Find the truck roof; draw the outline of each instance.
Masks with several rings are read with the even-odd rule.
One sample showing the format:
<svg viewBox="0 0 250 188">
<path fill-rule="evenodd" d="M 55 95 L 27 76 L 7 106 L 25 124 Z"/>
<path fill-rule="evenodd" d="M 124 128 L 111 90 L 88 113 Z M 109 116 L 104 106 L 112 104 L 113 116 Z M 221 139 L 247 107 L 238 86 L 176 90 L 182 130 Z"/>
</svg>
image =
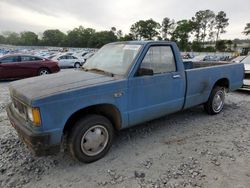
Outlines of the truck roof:
<svg viewBox="0 0 250 188">
<path fill-rule="evenodd" d="M 167 41 L 156 41 L 151 40 L 147 41 L 128 41 L 114 42 L 109 44 L 130 44 L 145 45 L 150 43 L 157 44 L 172 44 L 175 42 Z"/>
</svg>

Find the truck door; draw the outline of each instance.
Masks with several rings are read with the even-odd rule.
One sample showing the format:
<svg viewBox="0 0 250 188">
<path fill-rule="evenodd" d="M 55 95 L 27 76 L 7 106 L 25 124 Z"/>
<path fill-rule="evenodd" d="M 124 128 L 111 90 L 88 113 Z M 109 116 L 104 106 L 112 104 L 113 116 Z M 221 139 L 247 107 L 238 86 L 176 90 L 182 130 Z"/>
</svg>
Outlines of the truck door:
<svg viewBox="0 0 250 188">
<path fill-rule="evenodd" d="M 181 110 L 184 103 L 185 91 L 185 78 L 180 75 L 184 75 L 177 68 L 175 58 L 172 49 L 170 45 L 163 45 L 159 46 L 150 46 L 145 56 L 140 64 L 139 70 L 147 70 L 147 72 L 152 71 L 153 75 L 139 75 L 137 74 L 133 77 L 129 79 L 129 100 L 128 104 L 129 126 L 133 125 L 149 120 L 174 112 Z"/>
</svg>

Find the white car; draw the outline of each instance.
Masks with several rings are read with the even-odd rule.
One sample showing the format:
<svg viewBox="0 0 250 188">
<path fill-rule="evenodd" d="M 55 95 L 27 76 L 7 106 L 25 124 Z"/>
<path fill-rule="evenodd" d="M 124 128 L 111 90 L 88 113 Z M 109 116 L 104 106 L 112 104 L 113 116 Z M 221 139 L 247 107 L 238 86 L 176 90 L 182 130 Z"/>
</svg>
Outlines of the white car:
<svg viewBox="0 0 250 188">
<path fill-rule="evenodd" d="M 245 74 L 250 74 L 250 55 L 248 56 L 241 61 L 242 64 L 243 62 L 245 69 Z"/>
<path fill-rule="evenodd" d="M 192 58 L 188 59 L 183 59 L 184 62 L 192 61 L 193 62 L 200 62 L 205 60 L 203 59 L 207 56 L 205 55 L 199 55 Z"/>
<path fill-rule="evenodd" d="M 231 60 L 231 62 L 238 63 L 239 63 L 245 58 L 247 57 L 245 56 L 237 56 L 237 57 Z"/>
<path fill-rule="evenodd" d="M 96 53 L 94 52 L 91 52 L 87 53 L 87 54 L 83 56 L 84 61 L 85 61 L 90 58 Z"/>
<path fill-rule="evenodd" d="M 250 56 L 246 56 L 240 63 L 243 63 L 244 64 L 245 72 L 245 77 L 243 81 L 243 88 L 249 90 L 250 90 Z"/>
<path fill-rule="evenodd" d="M 84 61 L 84 60 L 72 55 L 62 55 L 58 57 L 57 58 L 58 64 L 60 68 L 69 68 L 67 67 L 79 68 L 83 65 Z"/>
</svg>

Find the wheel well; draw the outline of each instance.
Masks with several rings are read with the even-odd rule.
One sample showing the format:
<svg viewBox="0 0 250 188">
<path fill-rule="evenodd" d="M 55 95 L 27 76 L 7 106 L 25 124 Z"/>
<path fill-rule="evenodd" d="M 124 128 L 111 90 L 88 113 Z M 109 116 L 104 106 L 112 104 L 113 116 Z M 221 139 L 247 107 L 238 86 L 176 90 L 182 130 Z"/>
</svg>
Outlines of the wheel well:
<svg viewBox="0 0 250 188">
<path fill-rule="evenodd" d="M 47 71 L 50 73 L 51 73 L 50 69 L 47 67 L 42 67 L 38 69 L 38 73 L 43 69 L 49 70 Z"/>
<path fill-rule="evenodd" d="M 63 133 L 65 133 L 71 130 L 71 129 L 78 119 L 90 114 L 95 114 L 102 115 L 109 119 L 113 125 L 116 130 L 119 130 L 121 127 L 121 116 L 119 111 L 114 105 L 108 104 L 99 104 L 101 105 L 96 105 L 85 108 L 78 111 L 71 115 L 71 116 L 67 121 L 64 128 Z"/>
<path fill-rule="evenodd" d="M 227 78 L 223 78 L 219 80 L 214 84 L 214 88 L 216 86 L 226 87 L 224 88 L 229 89 L 229 80 Z"/>
</svg>

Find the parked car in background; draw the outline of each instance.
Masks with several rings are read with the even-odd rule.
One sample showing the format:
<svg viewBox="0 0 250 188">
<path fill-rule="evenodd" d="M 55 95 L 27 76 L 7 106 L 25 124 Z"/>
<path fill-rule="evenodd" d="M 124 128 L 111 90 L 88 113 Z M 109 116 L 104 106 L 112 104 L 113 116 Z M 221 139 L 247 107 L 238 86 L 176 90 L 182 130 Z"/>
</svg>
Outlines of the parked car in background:
<svg viewBox="0 0 250 188">
<path fill-rule="evenodd" d="M 248 56 L 242 60 L 242 61 L 240 62 L 244 64 L 245 72 L 246 75 L 250 76 L 250 56 Z"/>
<path fill-rule="evenodd" d="M 238 63 L 239 63 L 245 58 L 247 57 L 245 56 L 237 56 L 237 57 L 231 60 L 231 62 Z"/>
<path fill-rule="evenodd" d="M 204 61 L 227 61 L 231 58 L 229 56 L 225 55 L 208 55 L 204 57 L 203 60 Z"/>
<path fill-rule="evenodd" d="M 90 52 L 87 51 L 81 51 L 83 52 L 79 52 L 72 54 L 77 57 L 82 58 L 87 54 Z"/>
<path fill-rule="evenodd" d="M 203 60 L 204 61 L 220 61 L 220 57 L 212 55 L 208 55 L 204 57 Z"/>
<path fill-rule="evenodd" d="M 60 68 L 68 68 L 70 67 L 73 68 L 71 67 L 75 68 L 79 68 L 83 65 L 84 61 L 85 60 L 81 59 L 78 57 L 71 55 L 62 55 L 56 58 L 57 61 L 58 59 L 58 64 Z"/>
<path fill-rule="evenodd" d="M 245 72 L 245 78 L 243 82 L 243 88 L 249 90 L 250 90 L 250 56 L 248 56 L 246 57 L 240 62 L 244 64 Z"/>
<path fill-rule="evenodd" d="M 87 54 L 83 56 L 84 62 L 86 62 L 86 60 L 93 56 L 95 53 L 96 52 L 91 52 L 87 53 Z"/>
<path fill-rule="evenodd" d="M 187 59 L 183 59 L 184 62 L 190 62 L 188 61 L 197 62 L 204 61 L 204 58 L 207 56 L 205 55 L 198 55 L 192 58 Z"/>
<path fill-rule="evenodd" d="M 17 54 L 15 55 L 7 55 L 0 58 L 0 79 L 15 79 L 31 77 L 41 75 L 59 72 L 61 70 L 60 69 L 57 62 L 43 58 L 35 56 L 27 55 L 21 55 Z"/>
</svg>

